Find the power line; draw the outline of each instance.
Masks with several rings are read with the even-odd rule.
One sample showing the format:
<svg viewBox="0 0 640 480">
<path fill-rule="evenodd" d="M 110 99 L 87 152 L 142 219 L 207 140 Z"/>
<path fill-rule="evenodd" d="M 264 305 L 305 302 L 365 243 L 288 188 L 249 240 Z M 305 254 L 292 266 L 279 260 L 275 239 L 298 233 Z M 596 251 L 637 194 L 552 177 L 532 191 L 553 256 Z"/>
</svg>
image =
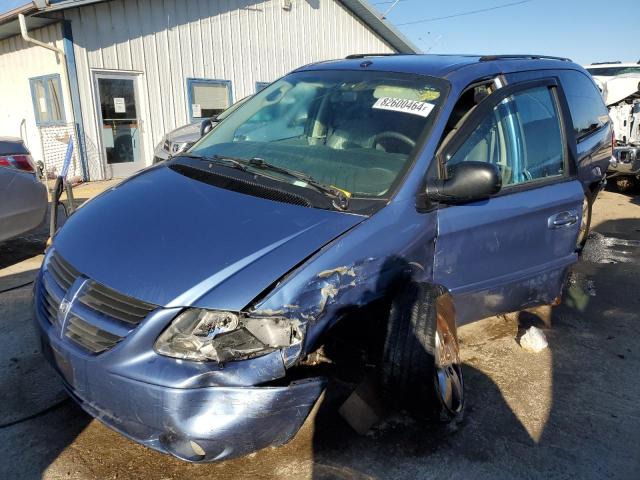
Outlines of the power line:
<svg viewBox="0 0 640 480">
<path fill-rule="evenodd" d="M 464 12 L 459 13 L 440 17 L 435 17 L 419 20 L 408 22 L 395 24 L 398 26 L 403 26 L 436 21 L 458 17 L 471 15 L 495 10 L 519 5 L 532 2 L 534 0 L 520 0 L 522 1 L 513 2 L 496 6 Z"/>
</svg>

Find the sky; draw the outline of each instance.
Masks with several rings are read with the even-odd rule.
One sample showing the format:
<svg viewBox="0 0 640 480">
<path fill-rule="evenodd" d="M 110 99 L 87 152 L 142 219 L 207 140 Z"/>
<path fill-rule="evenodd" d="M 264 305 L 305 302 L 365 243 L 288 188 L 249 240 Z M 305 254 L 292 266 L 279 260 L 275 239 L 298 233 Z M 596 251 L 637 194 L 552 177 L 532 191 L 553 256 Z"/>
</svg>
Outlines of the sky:
<svg viewBox="0 0 640 480">
<path fill-rule="evenodd" d="M 489 54 L 512 53 L 532 53 L 568 57 L 581 64 L 602 61 L 616 61 L 638 62 L 640 58 L 640 0 L 453 0 L 449 1 L 417 0 L 400 0 L 386 18 L 425 53 L 472 53 Z M 515 4 L 502 8 L 468 15 L 410 24 L 406 23 L 443 17 L 509 4 Z M 368 0 L 381 13 L 390 8 L 394 1 Z"/>
<path fill-rule="evenodd" d="M 386 18 L 424 52 L 433 53 L 534 53 L 568 57 L 581 64 L 599 61 L 621 61 L 638 62 L 640 58 L 639 22 L 640 16 L 640 0 L 454 0 L 446 1 L 424 0 L 400 0 Z M 29 0 L 0 0 L 0 12 L 25 4 Z M 388 9 L 396 0 L 367 0 L 377 9 L 382 12 Z M 438 20 L 433 19 L 510 4 L 504 8 Z M 411 24 L 407 23 L 430 19 L 429 21 Z"/>
</svg>

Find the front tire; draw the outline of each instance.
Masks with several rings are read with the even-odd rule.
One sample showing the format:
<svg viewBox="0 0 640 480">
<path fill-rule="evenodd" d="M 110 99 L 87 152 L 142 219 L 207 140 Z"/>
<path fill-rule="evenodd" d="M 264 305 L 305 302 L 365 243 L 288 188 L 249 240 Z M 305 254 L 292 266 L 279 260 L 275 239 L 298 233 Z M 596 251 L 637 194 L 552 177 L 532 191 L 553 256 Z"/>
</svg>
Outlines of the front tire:
<svg viewBox="0 0 640 480">
<path fill-rule="evenodd" d="M 381 374 L 383 387 L 387 396 L 397 406 L 405 407 L 413 411 L 444 422 L 450 422 L 461 414 L 464 406 L 464 385 L 459 358 L 459 349 L 455 327 L 455 322 L 448 322 L 444 314 L 438 315 L 437 306 L 439 297 L 449 294 L 442 289 L 425 284 L 410 283 L 392 299 L 383 354 Z"/>
</svg>

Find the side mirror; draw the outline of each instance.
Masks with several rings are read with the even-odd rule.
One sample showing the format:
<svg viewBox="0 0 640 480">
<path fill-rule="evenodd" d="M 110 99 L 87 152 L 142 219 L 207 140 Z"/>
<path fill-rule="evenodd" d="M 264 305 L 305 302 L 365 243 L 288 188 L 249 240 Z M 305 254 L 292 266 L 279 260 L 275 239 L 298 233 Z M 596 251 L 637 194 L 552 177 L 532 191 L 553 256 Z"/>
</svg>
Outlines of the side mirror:
<svg viewBox="0 0 640 480">
<path fill-rule="evenodd" d="M 437 180 L 429 184 L 426 193 L 429 200 L 445 203 L 462 203 L 476 201 L 485 199 L 496 193 L 501 189 L 502 181 L 499 169 L 495 165 L 484 162 L 468 161 L 454 166 L 451 171 L 450 178 L 443 180 Z"/>
<path fill-rule="evenodd" d="M 213 118 L 208 118 L 202 121 L 200 127 L 200 137 L 204 136 L 212 130 L 214 125 L 217 121 L 216 117 L 211 117 Z"/>
</svg>

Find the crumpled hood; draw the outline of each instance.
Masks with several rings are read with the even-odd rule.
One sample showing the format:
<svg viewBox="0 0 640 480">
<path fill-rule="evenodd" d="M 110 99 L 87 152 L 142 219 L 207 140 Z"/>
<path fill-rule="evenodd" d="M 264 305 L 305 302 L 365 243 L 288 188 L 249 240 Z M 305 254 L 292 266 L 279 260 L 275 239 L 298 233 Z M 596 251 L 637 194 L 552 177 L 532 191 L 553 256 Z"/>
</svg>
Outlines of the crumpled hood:
<svg viewBox="0 0 640 480">
<path fill-rule="evenodd" d="M 200 130 L 201 122 L 195 122 L 180 127 L 172 131 L 167 134 L 167 138 L 170 142 L 174 143 L 193 142 L 197 141 L 200 137 Z"/>
<path fill-rule="evenodd" d="M 364 219 L 360 216 L 281 203 L 218 188 L 184 176 L 163 166 L 143 172 L 93 200 L 73 214 L 56 236 L 53 245 L 57 252 L 81 273 L 121 293 L 161 306 L 193 306 L 233 310 L 240 310 L 285 273 L 327 243 Z"/>
</svg>

